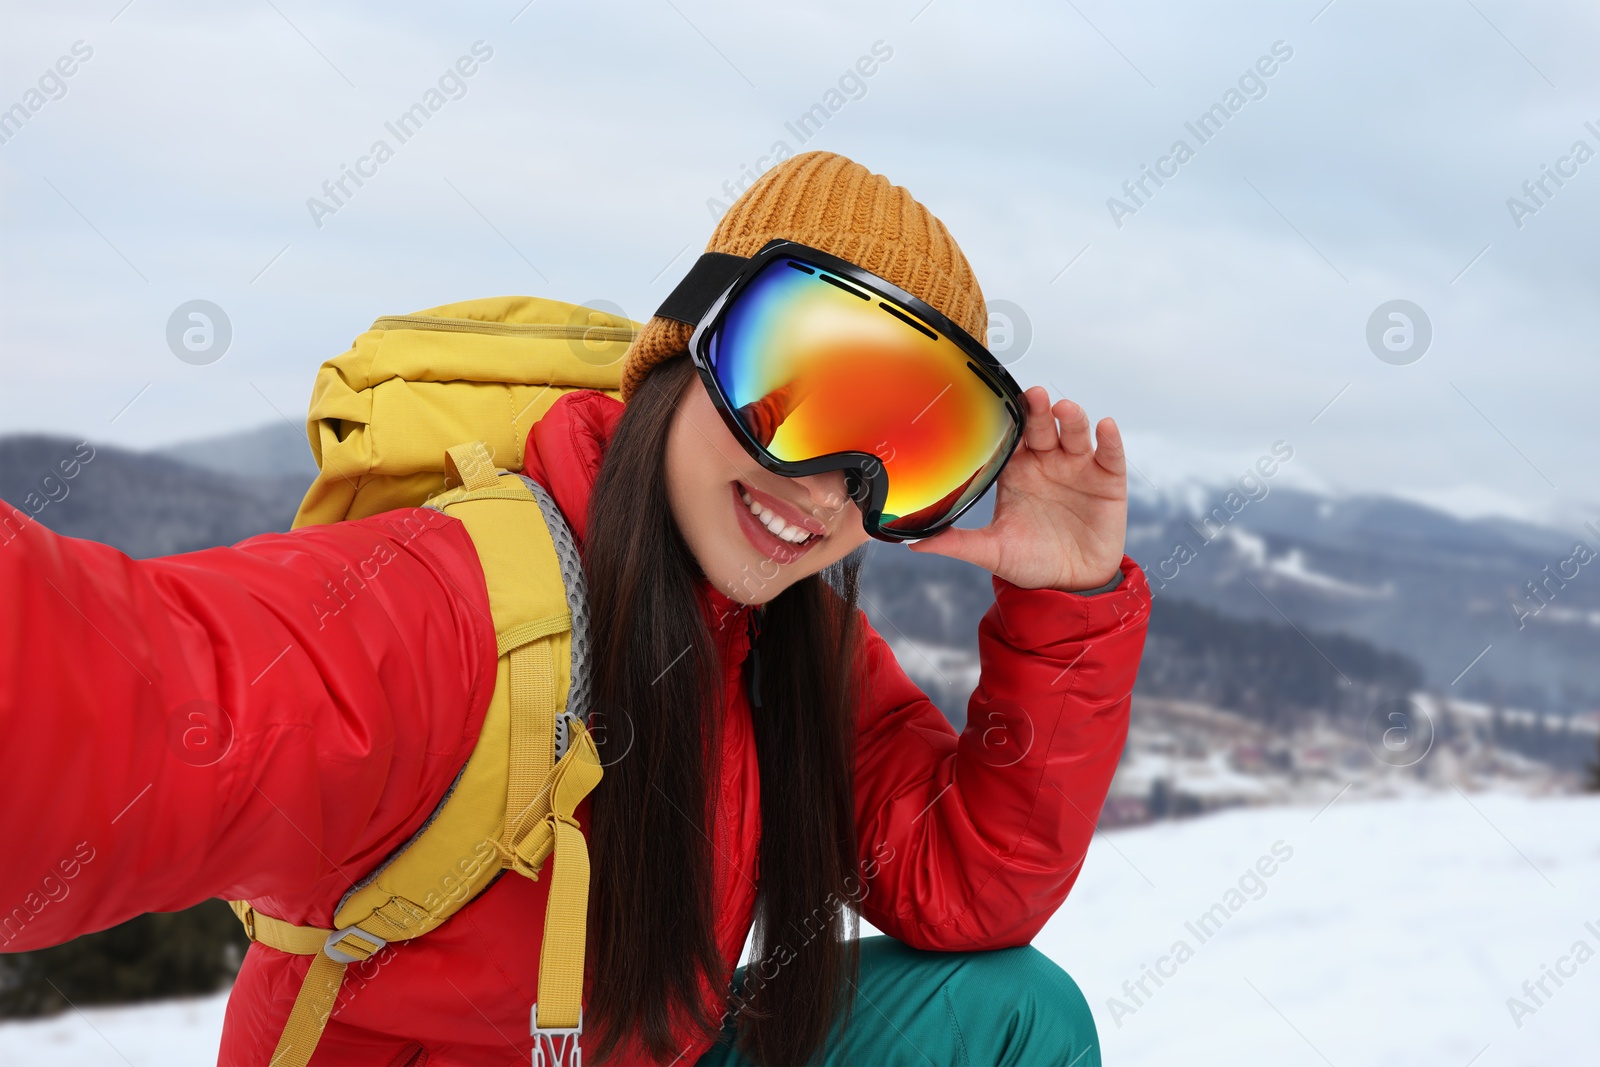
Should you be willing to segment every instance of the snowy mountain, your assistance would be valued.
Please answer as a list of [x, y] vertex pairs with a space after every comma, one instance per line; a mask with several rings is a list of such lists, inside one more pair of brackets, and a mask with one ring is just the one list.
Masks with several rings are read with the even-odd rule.
[[[1362, 496], [1343, 498], [1276, 486], [1253, 501], [1237, 486], [1190, 485], [1180, 492], [1135, 494], [1130, 502], [1128, 550], [1148, 574], [1157, 604], [1152, 633], [1160, 629], [1161, 603], [1201, 605], [1225, 617], [1297, 629], [1303, 634], [1342, 634], [1414, 661], [1422, 670], [1421, 684], [1465, 698], [1567, 714], [1600, 707], [1600, 581], [1589, 564], [1600, 551], [1600, 525], [1565, 531], [1499, 518], [1468, 520], [1395, 498]], [[864, 573], [865, 603], [876, 626], [884, 617], [901, 638], [942, 649], [975, 649], [975, 622], [992, 597], [988, 576], [962, 564], [872, 543]], [[1314, 638], [1315, 649], [1341, 674], [1352, 674], [1352, 666]], [[917, 680], [943, 684], [935, 670]], [[978, 512], [970, 524], [987, 522], [987, 512]]]
[[1252, 502], [1233, 487], [1186, 499], [1148, 498], [1136, 501], [1130, 515], [1129, 552], [1144, 564], [1157, 596], [1191, 600], [1236, 617], [1291, 622], [1302, 629], [1342, 632], [1409, 657], [1422, 666], [1427, 685], [1470, 698], [1567, 713], [1600, 705], [1600, 660], [1592, 653], [1600, 633], [1600, 584], [1585, 565], [1600, 549], [1600, 527], [1558, 531], [1503, 519], [1462, 520], [1412, 503], [1381, 497], [1333, 498], [1281, 487]]
[[59, 533], [109, 543], [137, 558], [175, 554], [234, 542], [264, 531], [288, 529], [310, 478], [292, 473], [228, 474], [185, 463], [157, 454], [134, 452], [89, 442], [33, 435], [0, 437], [0, 498]]

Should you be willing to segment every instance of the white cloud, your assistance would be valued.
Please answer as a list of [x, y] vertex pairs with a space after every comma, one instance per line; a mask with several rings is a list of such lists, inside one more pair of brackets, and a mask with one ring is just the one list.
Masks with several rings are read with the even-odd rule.
[[[913, 2], [873, 10], [840, 3], [757, 7], [719, 3], [384, 5], [210, 7], [199, 3], [70, 9], [42, 2], [10, 6], [0, 22], [0, 107], [80, 38], [96, 55], [0, 152], [0, 432], [42, 428], [142, 446], [276, 419], [262, 394], [297, 421], [318, 362], [341, 351], [376, 315], [515, 290], [578, 302], [605, 298], [644, 320], [710, 234], [707, 198], [786, 134], [785, 127], [879, 39], [895, 53], [807, 147], [842, 151], [914, 192], [961, 240], [988, 296], [1024, 306], [1036, 333], [1018, 377], [1055, 382], [1097, 414], [1114, 413], [1136, 440], [1164, 439], [1175, 453], [1253, 456], [1278, 437], [1295, 442], [1300, 466], [1338, 487], [1537, 515], [1580, 507], [1600, 492], [1584, 447], [1595, 386], [1596, 268], [1585, 239], [1600, 221], [1600, 160], [1584, 168], [1518, 231], [1504, 202], [1600, 118], [1591, 59], [1600, 13], [1576, 2], [1524, 10], [1504, 2], [1464, 5], [1231, 6]], [[304, 202], [480, 38], [495, 57], [320, 230]], [[1104, 204], [1280, 39], [1295, 57], [1120, 230]], [[169, 311], [196, 296], [219, 302], [235, 321], [234, 350], [209, 368], [179, 364], [162, 341]], [[1421, 304], [1437, 331], [1428, 355], [1408, 368], [1379, 363], [1362, 340], [1371, 309], [1398, 296]]]

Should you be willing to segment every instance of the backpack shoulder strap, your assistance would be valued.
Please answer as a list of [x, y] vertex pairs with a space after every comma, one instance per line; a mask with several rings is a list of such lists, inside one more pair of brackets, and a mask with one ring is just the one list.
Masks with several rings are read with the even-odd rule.
[[602, 777], [598, 754], [587, 728], [587, 597], [575, 540], [549, 493], [526, 476], [498, 471], [481, 441], [449, 448], [446, 469], [460, 485], [430, 499], [426, 505], [464, 522], [482, 564], [500, 656], [496, 684], [474, 752], [423, 827], [343, 896], [335, 912], [336, 930], [297, 926], [255, 911], [246, 901], [231, 902], [249, 937], [286, 952], [315, 956], [274, 1056], [274, 1067], [304, 1067], [319, 1040], [348, 965], [382, 951], [391, 942], [420, 936], [441, 924], [489, 885], [504, 868], [537, 880], [548, 860], [552, 865], [534, 1023], [541, 1029], [581, 1030], [581, 1001], [589, 874], [586, 842], [573, 812]]

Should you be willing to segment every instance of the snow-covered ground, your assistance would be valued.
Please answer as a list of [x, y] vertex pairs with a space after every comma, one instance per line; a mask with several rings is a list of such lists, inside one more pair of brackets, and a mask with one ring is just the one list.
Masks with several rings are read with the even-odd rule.
[[[1110, 1067], [1241, 1065], [1365, 1067], [1528, 1067], [1594, 1061], [1600, 970], [1600, 798], [1530, 798], [1452, 793], [1364, 803], [1343, 797], [1331, 806], [1251, 809], [1099, 835], [1075, 891], [1034, 943], [1076, 977], [1093, 1006]], [[225, 999], [220, 996], [135, 1009], [89, 1010], [39, 1022], [0, 1026], [0, 1063], [52, 1065], [129, 1064], [213, 1064]], [[1526, 1008], [1514, 1017], [1506, 1002], [1515, 996]]]
[[10, 1067], [98, 1067], [128, 1064], [134, 1067], [212, 1067], [216, 1062], [227, 997], [226, 992], [207, 997], [159, 1002], [147, 1005], [112, 1008], [90, 1008], [41, 1020], [0, 1024], [0, 1063]]
[[[1361, 804], [1343, 798], [1319, 815], [1316, 808], [1246, 809], [1190, 821], [1162, 823], [1098, 836], [1075, 891], [1034, 943], [1074, 975], [1094, 1008], [1108, 1066], [1237, 1065], [1517, 1067], [1595, 1062], [1600, 975], [1600, 798], [1529, 798], [1451, 793]], [[1513, 1018], [1511, 996], [1533, 1010]], [[1222, 907], [1203, 928], [1199, 918], [1219, 903]], [[1543, 969], [1568, 971], [1559, 985]], [[1160, 965], [1162, 985], [1145, 974]]]

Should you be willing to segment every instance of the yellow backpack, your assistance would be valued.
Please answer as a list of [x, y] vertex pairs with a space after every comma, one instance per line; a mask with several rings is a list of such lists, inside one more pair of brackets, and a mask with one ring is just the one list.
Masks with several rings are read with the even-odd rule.
[[536, 1004], [533, 1008], [534, 1062], [577, 1063], [589, 875], [587, 844], [572, 812], [602, 777], [598, 756], [587, 726], [587, 613], [582, 570], [571, 533], [549, 494], [521, 473], [524, 442], [531, 427], [562, 394], [587, 387], [618, 395], [622, 356], [640, 324], [583, 306], [532, 297], [499, 297], [441, 306], [414, 315], [382, 317], [342, 355], [322, 364], [314, 389], [306, 428], [320, 472], [302, 503], [293, 526], [335, 522], [404, 507], [427, 505], [463, 522], [483, 565], [500, 656], [493, 696], [472, 755], [423, 827], [343, 896], [335, 912], [335, 930], [297, 926], [254, 910], [248, 901], [231, 902], [250, 939], [289, 953], [314, 956], [272, 1060], [273, 1067], [305, 1067], [322, 1035], [349, 964], [438, 927], [506, 869], [534, 879], [553, 853]]

